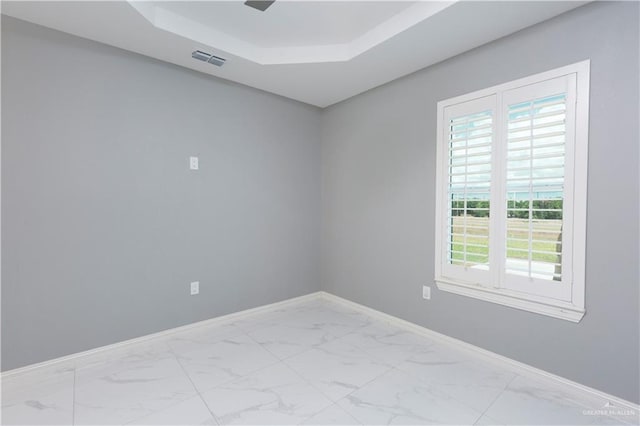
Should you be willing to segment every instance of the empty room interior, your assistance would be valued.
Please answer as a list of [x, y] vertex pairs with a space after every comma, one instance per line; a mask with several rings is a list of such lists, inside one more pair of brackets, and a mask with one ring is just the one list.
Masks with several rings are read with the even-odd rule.
[[637, 1], [129, 1], [1, 1], [1, 14], [1, 425], [636, 425], [640, 424], [640, 5]]

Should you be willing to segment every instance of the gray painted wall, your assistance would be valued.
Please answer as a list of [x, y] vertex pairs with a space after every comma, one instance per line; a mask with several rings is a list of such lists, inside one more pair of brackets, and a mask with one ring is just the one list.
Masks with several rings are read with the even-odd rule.
[[[106, 46], [2, 17], [2, 369], [5, 370], [318, 290], [322, 284], [330, 292], [633, 401], [639, 401], [638, 234], [638, 3], [592, 4], [381, 87], [321, 112], [314, 108]], [[442, 292], [433, 287], [435, 168], [435, 117], [436, 101], [588, 58], [592, 59], [592, 79], [587, 276], [587, 314], [579, 325]], [[199, 155], [202, 169], [194, 173], [187, 168], [189, 155]], [[188, 296], [188, 282], [201, 281], [201, 295]], [[420, 298], [422, 284], [433, 285], [432, 301]], [[319, 261], [321, 214], [323, 219], [322, 266]]]
[[[330, 107], [323, 114], [323, 285], [325, 290], [515, 359], [638, 403], [639, 399], [639, 232], [638, 225], [639, 97], [639, 9], [638, 3], [591, 4]], [[436, 290], [434, 283], [434, 231], [436, 107], [437, 101], [582, 60], [591, 58], [591, 88], [587, 271], [587, 313], [581, 323], [576, 324]], [[432, 285], [432, 301], [421, 299], [421, 285]]]
[[[320, 110], [309, 106], [93, 42], [4, 17], [2, 31], [2, 370], [13, 368], [319, 290], [320, 224]], [[200, 296], [189, 297], [189, 281], [200, 280]], [[200, 156], [200, 171], [188, 170], [189, 155]]]

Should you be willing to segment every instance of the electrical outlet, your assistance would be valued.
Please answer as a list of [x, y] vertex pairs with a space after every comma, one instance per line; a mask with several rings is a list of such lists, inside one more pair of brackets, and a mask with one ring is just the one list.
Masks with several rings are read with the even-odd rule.
[[195, 282], [191, 282], [190, 287], [190, 293], [191, 295], [195, 295], [199, 294], [199, 282], [197, 281]]
[[430, 300], [431, 298], [431, 288], [427, 286], [423, 286], [423, 288], [422, 295], [424, 299]]
[[196, 157], [192, 156], [191, 158], [190, 156], [190, 169], [193, 170], [198, 170], [199, 168], [199, 162], [198, 157]]

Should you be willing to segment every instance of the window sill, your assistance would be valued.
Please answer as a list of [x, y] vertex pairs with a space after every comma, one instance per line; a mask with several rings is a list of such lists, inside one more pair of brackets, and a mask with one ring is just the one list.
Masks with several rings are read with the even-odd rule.
[[496, 289], [491, 289], [480, 287], [476, 285], [463, 284], [441, 279], [436, 279], [437, 286], [440, 290], [456, 294], [470, 297], [506, 306], [577, 323], [579, 323], [585, 314], [585, 310], [572, 305], [567, 302], [548, 300], [535, 300], [527, 296]]

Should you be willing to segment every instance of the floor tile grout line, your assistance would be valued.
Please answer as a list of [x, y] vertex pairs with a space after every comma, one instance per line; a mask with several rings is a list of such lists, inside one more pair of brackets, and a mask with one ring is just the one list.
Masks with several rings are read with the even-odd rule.
[[[181, 400], [177, 401], [168, 405], [167, 406], [144, 414], [139, 417], [136, 417], [127, 421], [123, 425], [128, 425], [139, 420], [143, 419], [148, 416], [159, 413], [163, 411], [176, 406], [190, 399], [195, 397], [197, 395], [193, 395]], [[171, 349], [171, 348], [167, 341], [162, 341], [163, 345], [166, 346], [162, 353], [166, 353], [171, 356], [168, 358], [174, 359], [181, 368], [182, 372], [186, 374], [175, 354]], [[193, 387], [193, 382], [190, 381], [192, 385]], [[187, 374], [187, 378], [190, 379]], [[195, 389], [195, 390], [197, 394], [197, 389]]]
[[[526, 377], [521, 374], [515, 369], [499, 366], [498, 368], [507, 372], [514, 374], [514, 376], [491, 402], [476, 421], [483, 417], [491, 407], [504, 393], [514, 380], [515, 380], [519, 377]], [[413, 335], [422, 336], [421, 334], [413, 330], [407, 330], [399, 327], [392, 321], [384, 319], [382, 323], [391, 327], [401, 329]], [[582, 408], [591, 409], [594, 408], [583, 401], [575, 400], [572, 398], [567, 400], [577, 408]], [[607, 417], [617, 422], [627, 425], [635, 424], [613, 416], [614, 415], [604, 415]], [[444, 391], [442, 392], [462, 404], [470, 408], [475, 410], [475, 408], [470, 406], [457, 398], [456, 398]], [[380, 319], [358, 311], [353, 309], [353, 312], [358, 312], [375, 321], [380, 321]], [[472, 362], [477, 362], [478, 360], [487, 361], [484, 357], [476, 357], [472, 355]], [[369, 355], [385, 363], [385, 361], [376, 357], [364, 349], [357, 347], [361, 350], [365, 352]], [[397, 364], [393, 365], [392, 370], [404, 371], [396, 367], [402, 363]], [[355, 329], [350, 332], [345, 334], [345, 336], [356, 333], [358, 329]], [[346, 395], [345, 397], [356, 391], [355, 390]], [[369, 382], [361, 387], [366, 386]], [[342, 339], [344, 335], [339, 338]]]
[[[428, 387], [436, 389], [441, 393], [446, 396], [454, 400], [460, 404], [472, 410], [477, 412], [481, 412], [481, 411], [468, 403], [452, 395], [446, 390], [440, 389], [440, 385], [436, 384], [429, 383], [425, 380], [418, 378], [418, 381]], [[504, 386], [495, 397], [484, 410], [476, 420], [476, 423], [504, 392], [515, 379], [519, 377], [519, 375], [509, 370], [506, 371], [514, 375]], [[405, 374], [410, 374], [410, 372], [398, 367], [402, 364], [409, 361], [408, 359], [398, 364], [393, 367], [395, 370]]]
[[221, 424], [218, 418], [211, 410], [209, 406], [204, 399], [201, 393], [198, 389], [188, 373], [183, 365], [180, 361], [179, 357], [168, 344], [169, 351], [173, 354], [174, 358], [189, 381], [198, 396], [207, 409], [210, 414], [217, 425], [221, 425]]
[[[304, 419], [303, 422], [334, 405], [337, 405], [338, 401], [342, 400], [347, 396], [365, 386], [374, 380], [380, 377], [395, 367], [393, 366], [374, 378], [350, 392], [346, 395], [335, 401], [328, 396], [312, 382], [304, 377], [295, 369], [285, 362], [285, 360], [290, 359], [296, 356], [301, 355], [315, 349], [323, 344], [336, 341], [349, 334], [350, 334], [363, 327], [357, 327], [357, 328], [347, 333], [343, 336], [339, 337], [328, 342], [323, 342], [322, 344], [314, 345], [302, 352], [290, 356], [280, 360], [280, 362], [289, 370], [298, 376], [302, 381], [310, 386], [330, 401], [332, 404], [313, 414]], [[372, 356], [363, 350], [353, 345], [346, 343], [350, 346], [362, 352], [368, 357]], [[250, 338], [263, 347], [275, 356], [268, 348], [257, 341], [247, 332]], [[350, 413], [346, 413], [360, 424], [362, 424], [359, 419], [355, 419]], [[378, 360], [374, 358], [374, 360]]]
[[277, 358], [282, 362], [284, 361], [303, 354], [317, 348], [322, 345], [337, 341], [350, 334], [357, 332], [355, 331], [361, 327], [358, 327], [353, 330], [348, 332], [341, 336], [337, 336], [334, 334], [328, 333], [335, 338], [321, 343], [310, 345], [302, 351], [282, 358], [269, 349], [266, 345], [260, 342], [250, 335], [248, 330], [244, 333], [251, 339]]
[[[376, 380], [382, 377], [392, 371], [396, 369], [394, 366], [392, 366], [380, 374], [368, 381], [363, 384], [356, 389], [353, 390], [347, 394], [343, 396], [336, 401], [335, 400], [335, 404], [337, 404], [341, 401], [344, 400], [354, 393], [362, 389], [370, 384]], [[365, 424], [359, 420], [349, 413], [347, 411], [347, 415], [348, 414], [361, 424]]]
[[[334, 403], [319, 412], [309, 416], [306, 420], [334, 405], [336, 405], [342, 400], [373, 382], [393, 370], [405, 373], [404, 371], [397, 368], [398, 364], [389, 363], [385, 360], [381, 359], [362, 348], [347, 342], [342, 342], [345, 344], [363, 353], [368, 358], [374, 361], [387, 365], [389, 368], [385, 370], [370, 380], [335, 401], [330, 398], [320, 389], [314, 385], [315, 384], [304, 377], [296, 370], [284, 361], [286, 360], [305, 353], [322, 345], [323, 344], [314, 345], [307, 350], [297, 354], [292, 355], [280, 360], [283, 364], [295, 373], [306, 383], [318, 391]], [[368, 323], [361, 326], [356, 327], [343, 335], [332, 340], [330, 342], [339, 341], [348, 335], [355, 334], [360, 330], [371, 324], [369, 321]], [[361, 314], [369, 320], [375, 321], [377, 319], [365, 313], [361, 313], [354, 310], [354, 312]], [[355, 420], [360, 423], [360, 421], [347, 412], [348, 415]], [[396, 328], [395, 324], [390, 323], [384, 323]], [[410, 331], [408, 332], [412, 334], [417, 334]], [[453, 398], [457, 401], [460, 402], [457, 398]], [[269, 350], [266, 346], [265, 350]], [[261, 343], [256, 341], [256, 343], [261, 344]]]
[[[252, 371], [240, 377], [233, 378], [206, 391], [220, 388], [227, 384], [277, 365], [281, 364], [296, 375], [305, 383], [315, 389], [332, 403], [302, 421], [304, 421], [332, 406], [337, 404], [311, 383], [285, 362], [285, 360], [310, 351], [323, 344], [337, 340], [341, 338], [333, 335], [334, 339], [317, 345], [313, 345], [307, 348], [303, 351], [284, 358], [281, 358], [271, 351], [268, 347], [251, 336], [250, 332], [255, 330], [255, 328], [249, 329], [234, 325], [240, 331], [239, 335], [244, 335], [276, 358], [277, 362]], [[171, 352], [196, 391], [212, 416], [218, 425], [222, 425], [216, 415], [210, 409], [208, 405], [202, 396], [201, 392], [196, 387], [191, 378], [179, 359], [179, 356], [168, 344], [170, 353]], [[361, 327], [358, 327], [350, 331], [344, 334], [346, 335], [351, 333]], [[262, 329], [265, 326], [256, 328]], [[353, 418], [349, 413], [346, 414]], [[356, 418], [355, 420], [359, 422]]]
[[389, 368], [385, 370], [381, 373], [377, 375], [373, 378], [363, 384], [356, 389], [353, 390], [339, 399], [336, 403], [341, 400], [344, 399], [352, 394], [357, 391], [358, 391], [378, 379], [392, 371], [396, 369], [395, 366], [389, 366]]
[[[474, 424], [482, 418], [491, 407], [499, 398], [511, 384], [515, 379], [519, 377], [519, 374], [509, 369], [507, 371], [515, 375], [506, 384], [502, 390], [496, 396], [474, 422]], [[393, 370], [406, 374], [408, 373], [398, 367], [402, 362], [394, 364], [390, 364], [391, 368], [343, 397], [339, 401], [347, 397], [357, 391], [361, 389]], [[459, 403], [475, 411], [480, 411], [446, 392], [441, 390], [442, 393], [455, 400]], [[354, 345], [350, 345], [355, 347], [375, 359], [385, 363], [387, 362], [377, 357], [365, 350]], [[385, 322], [386, 325], [389, 325], [395, 328], [400, 328], [391, 322]], [[405, 330], [410, 334], [419, 336], [420, 334], [410, 330]], [[377, 319], [366, 314], [363, 314], [368, 318], [375, 320]], [[352, 332], [345, 334], [345, 336], [356, 332], [358, 330], [353, 330]], [[432, 387], [432, 386], [425, 382], [425, 385]]]
[[[224, 381], [212, 387], [202, 391], [203, 393], [215, 389], [222, 387], [235, 381], [244, 378], [248, 376], [262, 371], [266, 369], [282, 363], [282, 360], [280, 359], [274, 354], [269, 351], [257, 342], [246, 332], [242, 331], [239, 335], [244, 335], [254, 342], [260, 346], [271, 355], [275, 358], [275, 362], [269, 364], [254, 370], [251, 370], [245, 374], [234, 377]], [[176, 358], [180, 358], [180, 355], [174, 352], [173, 349], [170, 349]], [[212, 343], [219, 343], [225, 339], [218, 341]], [[190, 378], [189, 374], [185, 371], [185, 372]]]
[[[235, 336], [246, 336], [248, 340], [252, 341], [274, 357], [274, 362], [268, 365], [230, 379], [211, 388], [211, 389], [220, 388], [232, 382], [273, 367], [282, 364], [302, 379], [302, 382], [307, 384], [316, 389], [328, 399], [331, 403], [316, 413], [302, 420], [303, 422], [323, 411], [335, 405], [339, 407], [352, 418], [354, 417], [339, 405], [340, 402], [348, 398], [349, 396], [367, 386], [394, 370], [406, 373], [408, 372], [400, 368], [402, 363], [387, 362], [371, 353], [367, 350], [348, 342], [343, 342], [347, 345], [356, 349], [371, 359], [379, 362], [389, 367], [375, 377], [343, 396], [334, 401], [326, 395], [312, 383], [306, 379], [296, 370], [292, 368], [289, 364], [290, 359], [308, 352], [325, 344], [338, 341], [349, 335], [355, 334], [365, 326], [357, 327], [339, 337], [331, 333], [334, 338], [326, 342], [309, 346], [303, 351], [284, 358], [280, 358], [265, 345], [259, 342], [252, 336], [249, 333], [262, 327], [256, 326], [244, 329], [232, 323], [228, 323], [236, 328], [238, 332]], [[186, 362], [186, 358], [181, 356], [171, 346], [169, 338], [165, 337], [156, 339], [165, 349], [162, 350], [168, 352], [169, 357], [174, 358], [180, 367], [182, 372], [186, 375], [196, 393], [205, 405], [213, 420], [218, 423], [220, 422], [204, 399], [203, 394], [209, 391], [199, 391], [183, 363]], [[525, 375], [521, 375], [508, 368], [502, 368], [505, 372], [509, 372], [514, 375], [502, 389], [498, 388], [499, 392], [492, 400], [476, 420], [474, 424], [484, 417], [515, 381], [520, 377], [529, 378]], [[77, 386], [78, 368], [73, 368], [72, 390], [72, 424], [76, 424], [76, 404], [78, 392]], [[573, 400], [574, 393], [569, 392], [567, 401], [576, 408], [586, 408], [591, 409], [593, 407], [585, 401]], [[605, 416], [617, 422], [626, 424], [625, 420], [609, 415]], [[223, 324], [217, 324], [206, 327], [210, 329], [214, 329]], [[453, 397], [446, 392], [442, 392], [457, 401], [462, 402], [457, 398]], [[224, 341], [224, 337], [213, 341], [213, 343]], [[377, 320], [375, 318], [363, 313], [365, 317]], [[417, 335], [421, 334], [409, 330], [410, 334]], [[543, 384], [547, 385], [546, 380], [540, 380]], [[395, 324], [388, 323], [396, 328]], [[428, 381], [423, 383], [429, 385]], [[171, 406], [181, 403], [177, 402]], [[181, 334], [174, 334], [175, 337]], [[474, 362], [477, 359], [472, 357]], [[563, 388], [558, 389], [564, 392]]]
[[487, 407], [476, 420], [475, 419], [474, 425], [484, 416], [485, 416], [488, 411], [495, 403], [505, 392], [509, 387], [520, 375], [514, 373], [514, 376], [496, 396], [490, 403]]
[[[110, 350], [97, 355], [96, 361], [99, 364], [107, 363], [110, 352], [126, 351], [137, 346], [144, 346], [150, 344], [160, 343], [168, 346], [168, 343], [171, 339], [184, 333], [189, 333], [194, 331], [226, 325], [231, 325], [238, 329], [239, 334], [248, 334], [247, 330], [241, 326], [237, 325], [238, 319], [229, 319], [210, 324], [196, 324], [196, 326], [188, 330], [183, 330], [172, 332], [166, 335], [158, 336], [150, 338], [144, 341], [127, 344], [126, 347], [110, 349]], [[248, 314], [246, 318], [241, 319], [256, 319], [253, 317], [258, 317], [265, 314], [282, 313], [286, 313], [283, 308], [279, 308], [272, 311], [255, 312]], [[92, 368], [93, 364], [85, 365], [76, 365], [78, 361], [73, 361], [73, 369], [79, 369]], [[290, 306], [297, 306], [300, 304], [308, 303], [310, 301], [298, 301]], [[96, 355], [88, 355], [92, 357]]]
[[275, 357], [281, 362], [294, 357], [305, 353], [323, 344], [328, 343], [338, 339], [333, 339], [327, 342], [323, 342], [319, 344], [312, 345], [306, 348], [302, 351], [282, 358], [276, 354], [271, 350], [267, 346], [267, 345], [262, 343], [257, 340], [247, 332], [246, 333], [249, 338], [259, 345]]
[[[397, 364], [390, 363], [370, 353], [366, 350], [350, 343], [346, 342], [341, 342], [361, 352], [373, 361], [385, 364], [388, 368], [378, 375], [345, 395], [333, 403], [336, 404], [350, 395], [368, 385], [372, 382], [383, 376], [393, 370], [402, 372], [403, 371], [397, 368]], [[372, 323], [369, 323], [362, 326], [357, 327], [334, 340], [331, 342], [339, 341], [349, 335], [357, 333], [357, 331]], [[285, 363], [287, 366], [297, 374], [306, 382], [319, 391], [324, 395], [324, 393], [311, 382], [305, 378], [292, 367]], [[360, 313], [368, 319], [376, 321], [376, 319], [364, 313]], [[317, 345], [309, 349], [310, 350], [322, 345]], [[346, 413], [352, 417], [353, 417], [350, 413]], [[287, 359], [291, 358], [294, 356], [286, 358]], [[353, 312], [358, 312], [354, 310]]]
[[[398, 367], [399, 365], [408, 360], [406, 360], [396, 363], [390, 363], [380, 357], [376, 356], [365, 349], [349, 343], [345, 342], [344, 343], [349, 345], [362, 352], [369, 357], [374, 360], [390, 366], [390, 368], [386, 370], [379, 375], [350, 392], [335, 402], [335, 404], [368, 385], [374, 381], [387, 374], [393, 370], [402, 373], [407, 374], [407, 372]], [[517, 376], [514, 372], [514, 377], [510, 380], [489, 405], [475, 421], [479, 420], [493, 403], [498, 398]], [[441, 391], [442, 393], [473, 410], [479, 412], [481, 411], [473, 407], [444, 391]], [[425, 386], [434, 387], [431, 384], [424, 382]], [[345, 336], [357, 332], [357, 329], [352, 332], [345, 334]]]
[[[288, 368], [291, 368], [274, 354], [250, 336], [247, 331], [238, 327], [239, 331], [238, 335], [244, 335], [275, 357], [275, 362], [251, 371], [239, 377], [233, 377], [212, 387], [202, 391], [199, 390], [193, 381], [183, 365], [180, 361], [180, 357], [170, 345], [168, 345], [168, 350], [174, 357], [198, 394], [218, 425], [222, 424], [218, 419], [218, 418], [210, 409], [203, 397], [202, 394], [215, 389], [219, 389], [238, 380], [245, 378], [250, 375], [255, 374], [279, 364], [282, 364]], [[212, 343], [217, 343], [223, 341], [223, 339]]]
[[[355, 424], [359, 425], [363, 425], [364, 424], [354, 417], [340, 406], [339, 406], [337, 401], [335, 402], [332, 401], [332, 404], [324, 408], [318, 412], [303, 419], [298, 425], [302, 425], [306, 421], [323, 412], [333, 407], [337, 407], [340, 409], [352, 419], [356, 422]], [[345, 426], [347, 425], [342, 425]]]
[[[176, 331], [169, 334], [150, 338], [144, 341], [127, 344], [126, 347], [111, 349], [100, 354], [86, 355], [89, 357], [97, 356], [96, 361], [99, 364], [103, 364], [109, 356], [109, 353], [128, 350], [137, 346], [143, 346], [148, 344], [161, 343], [166, 344], [170, 339], [183, 333], [188, 333], [192, 331], [225, 325], [231, 325], [238, 329], [240, 333], [248, 334], [248, 330], [241, 326], [237, 325], [238, 319], [229, 319], [212, 324], [206, 324], [198, 325], [192, 329]], [[264, 311], [247, 314], [247, 318], [259, 317], [260, 315], [276, 313], [287, 313], [287, 309], [315, 301], [316, 299], [308, 300], [298, 301], [284, 308], [279, 308], [273, 311]], [[64, 363], [71, 363], [73, 369], [81, 369], [92, 368], [93, 364], [84, 365], [76, 360], [69, 360]], [[317, 299], [332, 305], [339, 305], [332, 301], [328, 301], [323, 299]], [[368, 314], [361, 313], [355, 310], [353, 311], [371, 318]], [[38, 367], [35, 371], [48, 368], [49, 367]], [[355, 329], [347, 334], [357, 330]], [[257, 329], [263, 328], [259, 326]]]
[[332, 403], [318, 411], [311, 415], [304, 418], [300, 424], [316, 415], [334, 405], [336, 402], [331, 399], [326, 395], [311, 382], [304, 378], [301, 374], [286, 363], [282, 362], [282, 363], [287, 369], [291, 371], [302, 380], [302, 382], [306, 384], [315, 390], [321, 395]]
[[[563, 385], [543, 377], [524, 375], [526, 374], [519, 374], [510, 369], [510, 371], [525, 380], [533, 381], [541, 384], [547, 388], [552, 388], [566, 395], [571, 396], [568, 398], [564, 398], [564, 400], [576, 408], [580, 408], [584, 410], [594, 410], [594, 406], [590, 404], [597, 400], [601, 402], [599, 398], [583, 400], [574, 398], [576, 394], [568, 389]], [[608, 414], [604, 414], [601, 416], [609, 418], [625, 425], [636, 425], [632, 420], [630, 424], [626, 421]], [[579, 396], [585, 397], [582, 393], [578, 393]], [[512, 385], [510, 381], [509, 386]]]
[[[293, 357], [307, 352], [315, 348], [312, 347], [298, 354], [296, 354], [284, 359], [280, 359], [279, 363], [299, 377], [303, 382], [310, 386], [317, 391], [326, 398], [333, 403], [336, 403], [329, 398], [319, 389], [284, 361], [285, 360]], [[256, 341], [253, 337], [249, 335], [250, 338], [255, 342], [260, 345], [266, 350], [272, 354], [277, 357], [276, 355], [272, 353], [269, 349], [260, 343]], [[303, 419], [301, 423], [314, 416], [315, 415], [331, 406], [330, 405], [308, 417]]]

